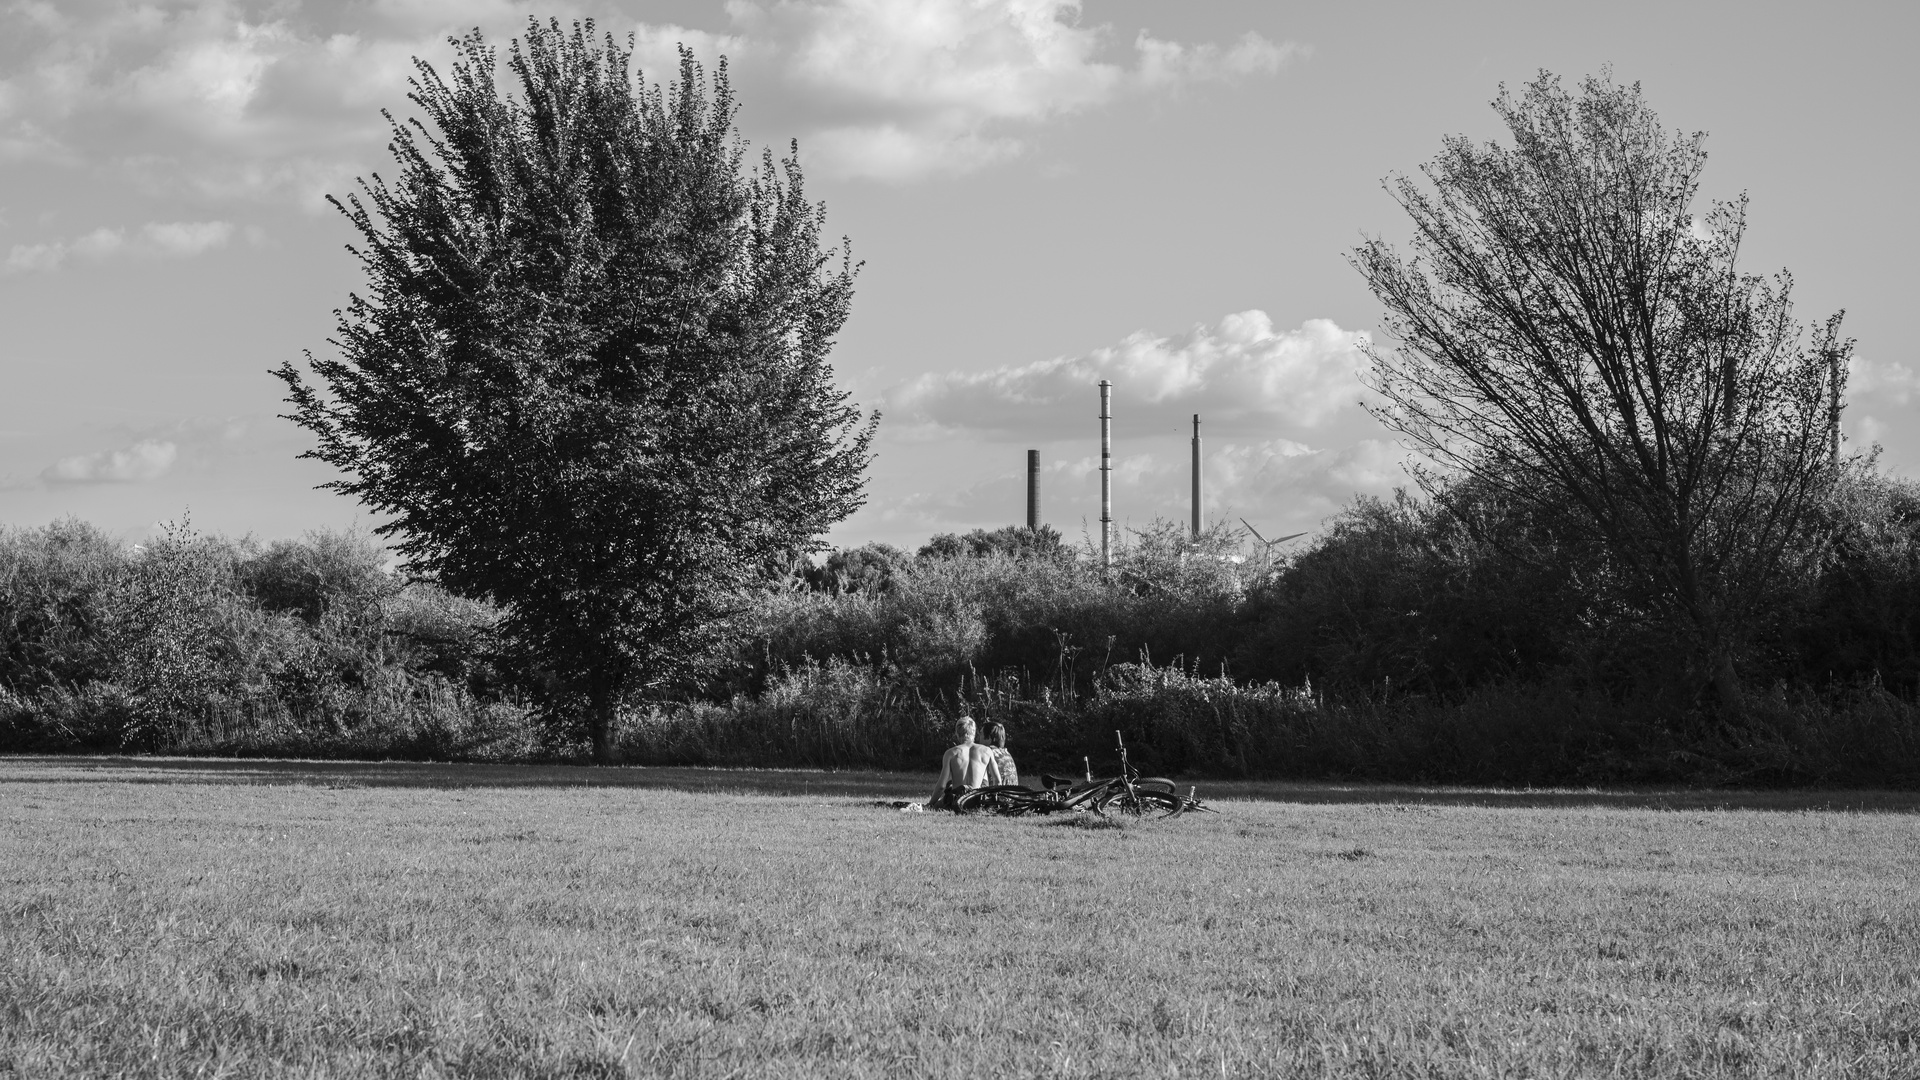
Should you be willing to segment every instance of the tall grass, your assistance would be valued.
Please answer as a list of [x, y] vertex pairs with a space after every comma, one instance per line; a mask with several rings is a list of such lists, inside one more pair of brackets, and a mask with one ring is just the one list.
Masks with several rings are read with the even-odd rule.
[[616, 741], [626, 762], [647, 765], [783, 766], [834, 769], [874, 768], [921, 769], [944, 750], [950, 726], [913, 691], [877, 680], [871, 669], [834, 658], [779, 673], [763, 693], [750, 697], [742, 695], [725, 704], [697, 703], [657, 706], [625, 716]]
[[874, 668], [832, 659], [779, 673], [765, 693], [720, 704], [661, 705], [629, 717], [619, 740], [628, 761], [639, 764], [926, 770], [949, 742], [950, 719], [962, 713], [1006, 725], [1023, 772], [1068, 775], [1117, 769], [1116, 732], [1139, 767], [1172, 775], [1526, 786], [1675, 782], [1743, 786], [1814, 785], [1920, 787], [1920, 709], [1874, 686], [1824, 696], [1784, 690], [1757, 703], [1741, 724], [1678, 728], [1659, 722], [1657, 707], [1593, 696], [1566, 685], [1525, 684], [1486, 688], [1454, 703], [1421, 697], [1328, 699], [1307, 686], [1249, 685], [1172, 666], [1112, 665], [1083, 698], [1068, 703], [1017, 696], [1017, 681], [971, 678], [931, 695], [884, 680]]

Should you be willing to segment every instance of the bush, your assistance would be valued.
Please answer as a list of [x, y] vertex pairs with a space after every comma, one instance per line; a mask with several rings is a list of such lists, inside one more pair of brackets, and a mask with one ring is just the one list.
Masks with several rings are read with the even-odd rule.
[[[1000, 549], [991, 532], [946, 558], [871, 545], [828, 558], [831, 576], [742, 598], [741, 646], [730, 669], [680, 699], [626, 702], [616, 745], [634, 763], [930, 770], [959, 714], [1006, 723], [1025, 775], [1112, 769], [1116, 729], [1144, 769], [1171, 774], [1509, 785], [1624, 783], [1920, 785], [1920, 487], [1854, 467], [1824, 509], [1834, 540], [1769, 626], [1745, 674], [1759, 690], [1741, 713], [1706, 705], [1659, 666], [1657, 634], [1582, 599], [1582, 577], [1605, 570], [1551, 522], [1484, 489], [1453, 488], [1441, 502], [1359, 500], [1298, 556], [1281, 560], [1219, 528], [1196, 539], [1166, 521], [1121, 535], [1111, 572], [1084, 558]], [[584, 756], [559, 692], [517, 656], [496, 608], [396, 577], [366, 538], [321, 534], [262, 547], [174, 532], [131, 549], [76, 521], [0, 533], [0, 750], [494, 759]]]
[[1803, 685], [1875, 683], [1909, 699], [1920, 692], [1920, 484], [1857, 468], [1849, 472], [1824, 511], [1834, 535], [1815, 577], [1777, 629], [1768, 675]]
[[808, 589], [835, 594], [850, 592], [880, 592], [890, 589], [895, 572], [911, 564], [912, 557], [900, 549], [884, 543], [871, 543], [857, 548], [831, 551], [819, 566], [807, 565], [802, 573], [802, 580]]
[[64, 521], [40, 530], [13, 530], [0, 536], [0, 750], [155, 752], [267, 755], [445, 757], [524, 756], [538, 752], [537, 727], [493, 662], [497, 610], [421, 584], [404, 585], [383, 568], [384, 555], [363, 537], [318, 534], [260, 550], [174, 528], [140, 548], [125, 548], [80, 522]]
[[737, 698], [725, 706], [700, 703], [656, 706], [623, 718], [618, 744], [623, 760], [636, 764], [810, 767], [832, 769], [870, 768], [895, 769], [920, 767], [930, 753], [937, 762], [951, 723], [910, 691], [877, 679], [869, 667], [832, 659], [777, 672], [763, 695]]
[[918, 550], [916, 557], [921, 560], [943, 561], [959, 558], [984, 558], [998, 556], [1015, 559], [1072, 560], [1073, 552], [1065, 546], [1061, 534], [1051, 526], [1041, 525], [1033, 530], [1020, 526], [1009, 526], [991, 531], [978, 528], [963, 536], [954, 534], [938, 534]]
[[16, 529], [0, 532], [0, 685], [26, 698], [48, 687], [76, 685], [104, 675], [108, 658], [97, 643], [110, 606], [109, 594], [126, 570], [127, 552], [94, 527], [70, 518], [37, 530]]
[[910, 564], [894, 564], [886, 589], [774, 593], [758, 598], [742, 621], [748, 635], [724, 693], [759, 693], [773, 672], [831, 658], [873, 667], [880, 677], [912, 683], [924, 692], [952, 690], [965, 677], [984, 673], [1018, 682], [1024, 693], [1069, 701], [1085, 696], [1099, 672], [1113, 663], [1161, 656], [1216, 670], [1225, 661], [1236, 637], [1236, 611], [1250, 579], [1266, 572], [1263, 564], [1250, 564], [1219, 531], [1194, 548], [1171, 523], [1158, 523], [1126, 538], [1119, 548], [1114, 575], [1076, 559], [1011, 554], [985, 547], [946, 559], [923, 554]]
[[265, 550], [242, 559], [236, 569], [237, 587], [265, 611], [295, 615], [310, 625], [317, 625], [325, 613], [345, 606], [361, 611], [374, 607], [398, 589], [398, 581], [386, 571], [387, 554], [370, 536], [354, 533], [317, 532], [299, 541], [276, 541]]

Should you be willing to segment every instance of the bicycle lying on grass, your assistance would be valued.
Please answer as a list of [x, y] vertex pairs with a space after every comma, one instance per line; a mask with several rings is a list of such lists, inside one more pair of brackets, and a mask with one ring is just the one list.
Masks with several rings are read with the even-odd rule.
[[1101, 779], [1092, 779], [1090, 766], [1084, 783], [1053, 776], [1043, 776], [1044, 791], [1017, 785], [1000, 785], [978, 788], [962, 794], [955, 802], [955, 812], [1015, 815], [1089, 811], [1104, 816], [1117, 814], [1137, 818], [1172, 818], [1190, 811], [1215, 812], [1196, 799], [1192, 786], [1186, 796], [1179, 795], [1173, 781], [1158, 777], [1142, 777], [1131, 764], [1120, 732], [1115, 731], [1120, 759], [1120, 775]]

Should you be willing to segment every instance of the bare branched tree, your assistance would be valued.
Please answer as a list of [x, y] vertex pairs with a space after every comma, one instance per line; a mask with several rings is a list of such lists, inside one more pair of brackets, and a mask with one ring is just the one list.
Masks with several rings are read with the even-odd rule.
[[1588, 77], [1577, 99], [1544, 71], [1517, 99], [1504, 89], [1493, 104], [1512, 136], [1512, 147], [1453, 137], [1421, 171], [1428, 184], [1397, 175], [1386, 186], [1414, 223], [1410, 259], [1377, 238], [1356, 249], [1351, 260], [1387, 308], [1386, 329], [1399, 347], [1369, 347], [1374, 385], [1387, 403], [1376, 412], [1432, 464], [1418, 475], [1431, 492], [1452, 476], [1471, 475], [1525, 499], [1554, 503], [1605, 556], [1595, 584], [1618, 614], [1667, 634], [1727, 705], [1740, 701], [1737, 663], [1771, 594], [1813, 551], [1810, 510], [1833, 472], [1839, 400], [1852, 341], [1841, 339], [1839, 313], [1809, 333], [1794, 317], [1786, 272], [1764, 279], [1736, 268], [1747, 217], [1745, 196], [1694, 214], [1705, 136], [1668, 134], [1634, 87]]

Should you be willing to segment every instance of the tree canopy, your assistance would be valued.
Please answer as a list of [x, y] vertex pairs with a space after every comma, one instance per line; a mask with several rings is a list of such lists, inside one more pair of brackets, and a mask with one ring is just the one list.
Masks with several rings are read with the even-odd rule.
[[1061, 534], [1051, 526], [1042, 524], [1036, 530], [1022, 526], [1005, 526], [995, 530], [977, 528], [964, 535], [948, 533], [935, 535], [916, 552], [918, 558], [942, 559], [972, 557], [979, 558], [1001, 555], [1015, 559], [1034, 558], [1053, 559], [1072, 558], [1073, 552], [1064, 545]]
[[508, 608], [506, 630], [550, 671], [561, 700], [583, 705], [597, 756], [607, 758], [613, 712], [626, 694], [683, 676], [724, 638], [727, 617], [769, 561], [817, 546], [816, 538], [861, 505], [873, 425], [834, 383], [828, 355], [849, 313], [855, 269], [844, 249], [821, 248], [824, 207], [806, 202], [797, 154], [748, 168], [724, 59], [709, 76], [685, 48], [671, 85], [649, 84], [610, 36], [597, 43], [593, 25], [532, 22], [505, 59], [516, 95], [495, 84], [497, 54], [477, 32], [459, 40], [448, 78], [418, 59], [409, 97], [421, 116], [403, 123], [388, 115], [398, 176], [366, 179], [338, 207], [355, 229], [367, 286], [339, 312], [334, 356], [307, 356], [313, 383], [289, 362], [276, 372], [290, 390], [291, 417], [318, 437], [313, 456], [346, 474], [329, 485], [389, 517], [381, 528], [413, 571]]
[[1601, 552], [1589, 585], [1606, 614], [1664, 632], [1728, 700], [1739, 697], [1735, 664], [1773, 590], [1813, 549], [1812, 511], [1834, 470], [1839, 406], [1852, 342], [1841, 338], [1839, 314], [1809, 332], [1793, 317], [1790, 276], [1759, 277], [1736, 266], [1747, 219], [1745, 196], [1695, 214], [1705, 136], [1667, 133], [1639, 90], [1588, 77], [1576, 98], [1544, 71], [1518, 98], [1503, 90], [1494, 104], [1512, 139], [1511, 147], [1452, 137], [1417, 179], [1393, 176], [1387, 187], [1414, 225], [1409, 258], [1377, 238], [1356, 249], [1352, 261], [1387, 309], [1386, 328], [1399, 347], [1370, 347], [1374, 384], [1388, 402], [1378, 413], [1441, 470], [1423, 475], [1430, 490], [1462, 475], [1553, 511], [1573, 540]]

